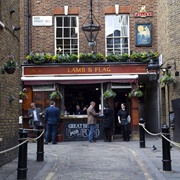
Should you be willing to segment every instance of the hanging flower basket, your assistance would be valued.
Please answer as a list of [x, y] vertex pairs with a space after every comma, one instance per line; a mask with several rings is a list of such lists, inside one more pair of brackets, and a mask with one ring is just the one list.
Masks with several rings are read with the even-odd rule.
[[0, 67], [0, 73], [3, 74], [6, 72], [9, 74], [13, 74], [15, 71], [18, 65], [18, 64], [15, 60], [13, 55], [8, 55], [8, 59], [9, 59], [7, 62], [2, 65], [2, 67]]
[[158, 80], [160, 84], [165, 85], [172, 83], [176, 83], [176, 78], [171, 75], [171, 73], [167, 73], [167, 74], [163, 76]]
[[27, 99], [29, 97], [26, 95], [27, 94], [21, 91], [19, 93], [19, 99]]
[[105, 91], [103, 95], [104, 99], [113, 98], [117, 97], [116, 96], [116, 93], [113, 91], [111, 90], [113, 89], [109, 89]]
[[61, 99], [63, 97], [61, 93], [62, 92], [60, 92], [57, 90], [55, 91], [50, 94], [50, 98], [51, 100], [56, 99]]
[[128, 97], [130, 98], [135, 97], [142, 97], [143, 96], [143, 92], [139, 89], [134, 89], [129, 93]]

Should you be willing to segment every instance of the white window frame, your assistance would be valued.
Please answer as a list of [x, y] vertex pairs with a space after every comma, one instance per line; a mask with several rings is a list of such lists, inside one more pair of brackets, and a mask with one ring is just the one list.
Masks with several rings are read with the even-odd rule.
[[[54, 33], [55, 31], [54, 36], [54, 45], [55, 49], [54, 50], [55, 54], [57, 54], [57, 48], [60, 48], [58, 47], [57, 46], [56, 41], [57, 39], [61, 39], [61, 38], [57, 38], [56, 36], [57, 28], [56, 18], [60, 17], [64, 17], [62, 18], [67, 17], [76, 17], [77, 23], [77, 47], [78, 45], [77, 50], [77, 56], [79, 53], [79, 17], [75, 15], [71, 15], [65, 16], [66, 15], [62, 15], [60, 16], [55, 16], [54, 19]], [[60, 53], [62, 54], [66, 54], [68, 53], [64, 53], [65, 49], [64, 51], [64, 47], [60, 47], [62, 52]], [[68, 54], [72, 54], [72, 50], [71, 45], [69, 49], [70, 51]], [[63, 36], [62, 39], [67, 39], [67, 38], [63, 38]], [[69, 39], [73, 39], [71, 38], [69, 38]], [[63, 28], [64, 30], [64, 27]]]
[[[117, 15], [120, 19], [120, 17], [125, 15], [128, 16], [128, 25], [127, 29], [128, 35], [126, 36], [120, 36], [119, 35], [120, 39], [124, 37], [127, 37], [128, 41], [128, 54], [130, 54], [130, 28], [129, 15], [128, 14], [124, 14], [114, 15], [110, 14], [112, 15], [106, 15], [105, 18], [105, 44], [106, 56], [108, 53], [107, 48], [108, 50], [107, 45], [107, 38], [106, 33], [107, 35], [106, 31], [107, 33], [107, 26], [106, 17], [108, 16], [112, 16], [117, 17]], [[122, 49], [122, 44], [120, 45], [121, 47], [120, 46], [121, 53], [120, 54], [124, 53], [122, 51], [123, 47]], [[113, 52], [111, 53], [115, 53], [115, 48], [113, 43]], [[111, 37], [114, 39], [114, 36]], [[115, 28], [114, 29], [115, 31]]]

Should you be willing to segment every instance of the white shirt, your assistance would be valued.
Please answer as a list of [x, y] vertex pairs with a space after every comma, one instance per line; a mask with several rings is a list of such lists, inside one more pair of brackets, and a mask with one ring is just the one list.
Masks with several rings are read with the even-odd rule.
[[36, 109], [34, 109], [33, 112], [34, 117], [34, 121], [38, 121], [38, 119]]

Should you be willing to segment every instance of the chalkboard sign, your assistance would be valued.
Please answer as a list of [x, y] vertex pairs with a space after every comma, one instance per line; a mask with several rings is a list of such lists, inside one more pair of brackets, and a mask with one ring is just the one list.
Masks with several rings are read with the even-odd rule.
[[[75, 120], [77, 121], [71, 120], [64, 120], [63, 123], [63, 129], [64, 141], [69, 141], [84, 140], [88, 140], [89, 128], [86, 122], [86, 121], [79, 120], [81, 121]], [[95, 138], [99, 139], [103, 139], [103, 121], [99, 121], [96, 125], [95, 130]]]
[[172, 112], [169, 112], [169, 123], [170, 127], [174, 127], [174, 112], [170, 111]]

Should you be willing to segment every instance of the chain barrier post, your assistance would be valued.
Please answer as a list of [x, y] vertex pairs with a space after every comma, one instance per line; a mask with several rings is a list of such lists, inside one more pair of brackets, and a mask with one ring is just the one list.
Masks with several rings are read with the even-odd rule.
[[[39, 138], [38, 138], [37, 143], [37, 161], [44, 161], [44, 135], [43, 135]], [[39, 137], [43, 131], [43, 125], [44, 124], [40, 123], [38, 125], [38, 132], [37, 133], [38, 137]]]
[[[26, 143], [22, 144], [19, 148], [18, 162], [17, 177], [18, 180], [26, 180], [27, 178], [27, 168], [28, 170], [27, 165], [27, 150], [28, 140]], [[23, 129], [19, 130], [19, 143], [23, 143], [22, 142], [27, 140], [27, 131]]]
[[[145, 148], [145, 132], [143, 127], [141, 126], [139, 127], [140, 139], [140, 148]], [[143, 118], [140, 118], [139, 123], [144, 124], [145, 124], [145, 122]]]
[[[162, 152], [163, 160], [162, 158], [163, 166], [163, 170], [166, 171], [171, 171], [171, 163], [170, 148], [170, 142], [168, 141], [162, 136]], [[170, 139], [169, 128], [167, 125], [163, 125], [162, 128], [162, 134], [168, 139]]]

